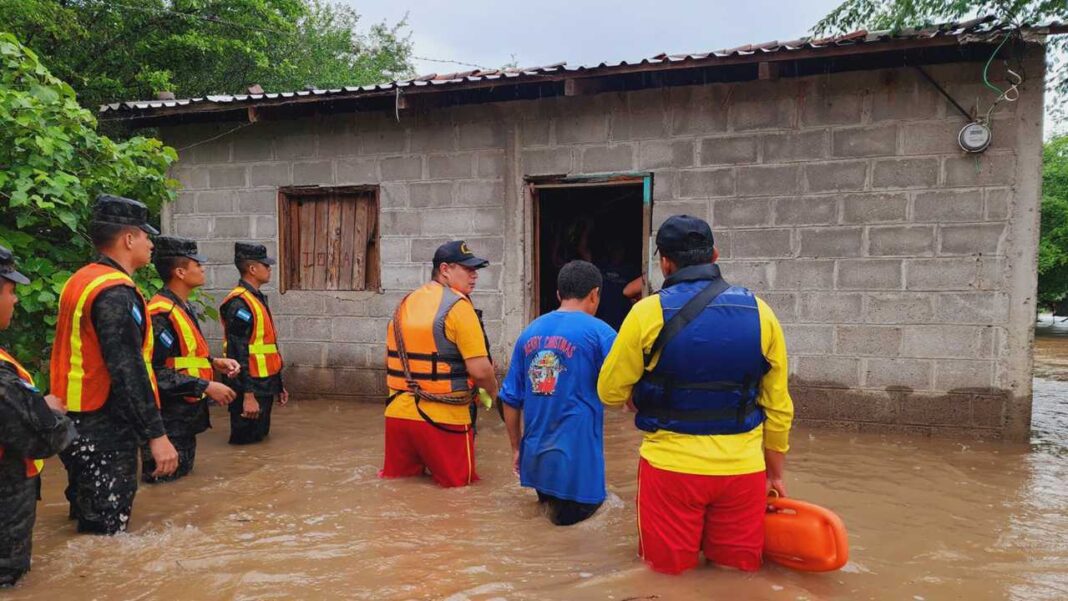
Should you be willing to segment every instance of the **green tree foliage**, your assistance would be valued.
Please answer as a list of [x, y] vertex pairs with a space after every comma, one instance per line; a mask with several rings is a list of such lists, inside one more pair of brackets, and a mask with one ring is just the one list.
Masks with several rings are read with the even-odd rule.
[[1068, 297], [1068, 136], [1060, 136], [1049, 141], [1044, 145], [1043, 190], [1041, 217], [1041, 233], [1038, 262], [1038, 300], [1041, 305], [1050, 307]]
[[350, 8], [324, 0], [0, 0], [0, 31], [10, 31], [39, 55], [57, 77], [71, 83], [84, 107], [95, 108], [102, 103], [153, 97], [157, 91], [170, 91], [181, 97], [243, 92], [248, 85], [258, 84], [268, 91], [300, 90], [309, 85], [328, 87], [374, 83], [410, 75], [411, 43], [403, 32], [405, 24], [374, 24], [363, 33], [358, 33], [359, 15]]
[[174, 150], [151, 138], [135, 137], [119, 143], [97, 133], [97, 123], [91, 112], [79, 106], [73, 88], [52, 75], [32, 51], [20, 44], [12, 34], [0, 33], [0, 244], [12, 249], [20, 260], [20, 270], [33, 280], [32, 284], [18, 287], [20, 299], [13, 328], [2, 334], [3, 345], [34, 369], [43, 368], [56, 321], [59, 293], [69, 275], [94, 255], [86, 233], [92, 199], [104, 191], [146, 201], [156, 216], [163, 203], [174, 198], [177, 182], [166, 177], [168, 166], [178, 158]]

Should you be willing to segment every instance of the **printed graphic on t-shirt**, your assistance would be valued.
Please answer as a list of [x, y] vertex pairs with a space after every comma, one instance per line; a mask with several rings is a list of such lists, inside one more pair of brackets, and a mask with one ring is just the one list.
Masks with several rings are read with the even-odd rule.
[[533, 394], [547, 396], [555, 394], [560, 374], [566, 370], [555, 350], [542, 350], [536, 354], [529, 367], [528, 374], [531, 384]]

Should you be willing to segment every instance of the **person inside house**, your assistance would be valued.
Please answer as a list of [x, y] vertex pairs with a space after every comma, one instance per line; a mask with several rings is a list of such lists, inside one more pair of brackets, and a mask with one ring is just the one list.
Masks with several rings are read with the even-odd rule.
[[389, 478], [418, 476], [427, 473], [442, 487], [466, 486], [478, 480], [470, 406], [477, 399], [479, 387], [493, 400], [497, 395], [497, 383], [485, 336], [470, 296], [476, 285], [480, 270], [488, 266], [488, 261], [473, 254], [465, 241], [451, 241], [440, 246], [433, 256], [431, 281], [411, 292], [399, 304], [387, 328], [387, 385], [389, 392], [385, 414], [385, 455], [380, 477]]
[[701, 552], [710, 563], [748, 571], [759, 569], [762, 559], [766, 497], [770, 490], [785, 497], [784, 469], [794, 408], [788, 390], [787, 354], [782, 328], [770, 307], [746, 288], [730, 285], [721, 276], [712, 232], [706, 221], [683, 214], [670, 217], [657, 231], [656, 245], [665, 282], [659, 293], [639, 301], [628, 314], [598, 376], [598, 392], [605, 405], [618, 406], [633, 401], [636, 426], [645, 433], [640, 449], [637, 503], [640, 555], [655, 571], [676, 574], [697, 566]]
[[243, 445], [261, 442], [270, 434], [272, 408], [276, 400], [282, 407], [288, 403], [288, 394], [282, 377], [283, 361], [278, 345], [277, 333], [266, 295], [261, 288], [270, 282], [275, 259], [268, 256], [265, 245], [245, 242], [235, 242], [234, 262], [241, 278], [235, 287], [224, 299], [219, 309], [224, 333], [224, 350], [227, 358], [234, 360], [238, 365], [237, 374], [223, 379], [240, 397], [229, 404], [231, 429], [229, 443], [235, 445]]
[[110, 535], [127, 530], [137, 489], [138, 448], [146, 442], [155, 464], [154, 477], [166, 476], [177, 470], [178, 454], [165, 431], [160, 411], [156, 379], [151, 363], [154, 338], [146, 302], [130, 275], [150, 263], [153, 244], [149, 236], [160, 234], [148, 221], [148, 207], [136, 200], [105, 194], [95, 200], [88, 234], [101, 257], [72, 274], [62, 290], [50, 365], [51, 393], [62, 400], [80, 436], [60, 457], [68, 471], [67, 497], [70, 503], [70, 517], [77, 520], [78, 532]]
[[551, 522], [561, 526], [571, 525], [592, 517], [606, 497], [603, 443], [603, 409], [596, 388], [599, 371], [617, 333], [603, 321], [596, 318], [602, 287], [601, 272], [591, 263], [577, 259], [565, 265], [559, 272], [557, 286], [560, 308], [537, 319], [526, 328], [516, 341], [508, 373], [502, 384], [500, 395], [515, 466], [522, 486], [534, 489]]
[[[77, 435], [72, 422], [64, 415], [65, 410], [60, 399], [52, 395], [44, 396], [38, 389], [31, 374], [6, 349], [0, 348], [0, 588], [14, 585], [31, 567], [32, 536], [40, 487], [39, 475], [44, 467], [44, 459], [64, 450]], [[16, 286], [30, 284], [30, 280], [17, 271], [14, 257], [9, 249], [0, 245], [0, 332], [9, 328], [18, 299]]]
[[142, 479], [149, 483], [175, 480], [186, 475], [193, 469], [196, 453], [196, 436], [211, 427], [208, 406], [209, 399], [221, 405], [228, 405], [237, 395], [231, 387], [213, 380], [215, 369], [233, 379], [241, 369], [234, 359], [211, 356], [209, 346], [202, 333], [198, 316], [189, 302], [192, 292], [205, 283], [204, 257], [199, 255], [196, 241], [185, 238], [160, 236], [155, 239], [153, 263], [164, 285], [150, 301], [148, 308], [156, 338], [152, 360], [158, 383], [164, 427], [179, 455], [178, 469], [169, 476], [152, 476], [156, 465], [149, 452], [142, 452]]

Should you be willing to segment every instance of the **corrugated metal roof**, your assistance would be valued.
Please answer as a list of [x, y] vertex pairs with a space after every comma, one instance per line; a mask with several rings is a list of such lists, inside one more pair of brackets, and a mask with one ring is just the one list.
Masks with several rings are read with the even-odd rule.
[[[805, 50], [826, 50], [834, 48], [853, 47], [905, 40], [921, 40], [942, 37], [957, 37], [961, 43], [985, 41], [1014, 27], [1009, 25], [997, 23], [993, 15], [967, 21], [944, 23], [923, 28], [876, 31], [859, 30], [848, 34], [822, 38], [806, 37], [784, 42], [774, 41], [708, 52], [681, 54], [661, 54], [636, 61], [612, 63], [603, 62], [592, 66], [568, 66], [565, 62], [535, 67], [468, 71], [442, 74], [434, 73], [410, 79], [364, 86], [350, 86], [332, 89], [311, 89], [291, 92], [227, 95], [210, 95], [191, 99], [130, 101], [107, 104], [100, 107], [101, 114], [135, 112], [142, 116], [150, 116], [155, 110], [200, 105], [254, 105], [264, 101], [294, 99], [317, 96], [328, 97], [342, 96], [355, 97], [368, 94], [426, 88], [451, 88], [479, 82], [519, 81], [571, 74], [587, 76], [598, 74], [610, 75], [616, 69], [639, 66], [667, 66], [688, 63], [713, 65], [719, 60]], [[1024, 29], [1028, 32], [1040, 35], [1053, 32], [1063, 32], [1068, 25], [1053, 23]]]

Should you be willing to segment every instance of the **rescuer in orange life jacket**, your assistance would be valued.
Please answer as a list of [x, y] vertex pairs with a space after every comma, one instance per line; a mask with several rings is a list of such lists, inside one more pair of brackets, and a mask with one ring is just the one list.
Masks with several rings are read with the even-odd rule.
[[188, 302], [191, 293], [205, 283], [205, 275], [202, 264], [205, 260], [199, 253], [196, 241], [185, 238], [160, 236], [155, 239], [153, 258], [155, 268], [166, 285], [150, 300], [148, 308], [156, 338], [152, 361], [160, 391], [161, 411], [166, 431], [179, 455], [178, 469], [170, 476], [154, 477], [155, 463], [148, 452], [142, 453], [142, 479], [147, 482], [171, 481], [186, 475], [193, 469], [196, 451], [196, 435], [211, 427], [208, 409], [208, 399], [227, 406], [237, 396], [233, 389], [212, 379], [215, 369], [231, 377], [235, 377], [241, 368], [234, 359], [211, 356], [209, 347], [201, 331], [197, 315]]
[[[28, 371], [0, 347], [0, 587], [13, 585], [30, 567], [32, 535], [39, 489], [39, 474], [44, 466], [43, 458], [51, 456], [67, 447], [76, 435], [72, 422], [63, 415], [64, 411], [61, 401], [52, 395], [42, 397]], [[16, 285], [31, 282], [16, 270], [13, 254], [0, 245], [0, 330], [6, 330], [10, 324], [17, 300]]]
[[241, 397], [229, 405], [231, 422], [230, 444], [240, 445], [260, 442], [269, 435], [272, 408], [276, 398], [283, 407], [289, 400], [282, 377], [283, 361], [277, 345], [277, 337], [272, 315], [261, 287], [270, 281], [275, 259], [267, 256], [266, 247], [260, 244], [235, 242], [235, 263], [241, 278], [238, 284], [224, 299], [220, 311], [224, 334], [224, 350], [227, 357], [236, 360], [241, 371], [226, 381]]
[[387, 386], [390, 394], [385, 414], [385, 461], [379, 477], [411, 477], [428, 472], [443, 487], [463, 486], [477, 480], [471, 413], [469, 407], [477, 397], [477, 388], [483, 388], [492, 400], [497, 397], [497, 383], [482, 327], [469, 296], [475, 287], [479, 270], [487, 266], [489, 261], [475, 256], [463, 241], [451, 241], [438, 248], [433, 258], [432, 281], [413, 291], [402, 300], [387, 328]]
[[147, 222], [148, 208], [137, 200], [102, 194], [94, 202], [89, 234], [101, 257], [73, 274], [62, 290], [51, 359], [51, 393], [63, 400], [80, 436], [61, 456], [68, 473], [67, 495], [71, 518], [78, 519], [78, 532], [112, 534], [126, 530], [137, 488], [138, 447], [146, 441], [157, 466], [154, 476], [168, 475], [177, 469], [178, 454], [166, 435], [159, 409], [159, 399], [151, 361], [154, 338], [146, 302], [130, 275], [150, 262], [153, 245], [148, 236], [160, 233]]

